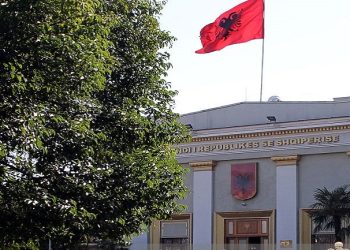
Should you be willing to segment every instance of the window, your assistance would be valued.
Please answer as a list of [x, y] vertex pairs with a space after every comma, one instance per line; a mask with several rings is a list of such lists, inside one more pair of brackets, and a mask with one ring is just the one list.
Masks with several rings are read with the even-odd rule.
[[160, 227], [161, 227], [160, 241], [161, 245], [161, 250], [187, 250], [189, 249], [190, 239], [189, 234], [190, 236], [189, 229], [189, 219], [185, 219], [187, 220], [177, 220], [165, 221], [161, 221]]

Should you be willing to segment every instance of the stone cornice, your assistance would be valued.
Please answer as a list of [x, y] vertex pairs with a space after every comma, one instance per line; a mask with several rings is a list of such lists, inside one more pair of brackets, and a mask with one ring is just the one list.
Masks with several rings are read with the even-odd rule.
[[213, 141], [228, 140], [239, 139], [254, 138], [274, 136], [289, 135], [309, 133], [329, 132], [334, 131], [346, 130], [350, 129], [350, 125], [337, 125], [335, 126], [327, 126], [308, 128], [287, 129], [283, 130], [275, 130], [259, 132], [246, 133], [222, 135], [209, 136], [201, 137], [194, 137], [192, 138], [192, 142], [202, 142]]
[[276, 166], [280, 166], [295, 165], [295, 166], [297, 165], [300, 158], [300, 156], [298, 155], [291, 155], [289, 156], [279, 156], [271, 157], [271, 160], [275, 162]]
[[212, 161], [207, 161], [203, 162], [197, 162], [189, 163], [190, 167], [192, 167], [193, 171], [213, 171], [216, 164], [216, 162]]

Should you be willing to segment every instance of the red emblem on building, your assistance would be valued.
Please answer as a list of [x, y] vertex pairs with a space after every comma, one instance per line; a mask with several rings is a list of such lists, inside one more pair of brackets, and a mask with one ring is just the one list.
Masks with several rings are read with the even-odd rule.
[[231, 167], [231, 192], [234, 197], [239, 200], [247, 200], [252, 198], [256, 195], [257, 189], [257, 163], [244, 163], [242, 164], [233, 164]]

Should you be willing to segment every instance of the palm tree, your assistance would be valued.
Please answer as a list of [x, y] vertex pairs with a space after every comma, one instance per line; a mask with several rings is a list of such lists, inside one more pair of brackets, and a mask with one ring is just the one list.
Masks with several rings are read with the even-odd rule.
[[344, 240], [345, 235], [350, 235], [350, 227], [342, 227], [342, 221], [345, 221], [350, 218], [350, 191], [347, 190], [350, 185], [343, 185], [331, 191], [324, 187], [321, 189], [316, 189], [314, 195], [315, 203], [311, 205], [312, 210], [311, 213], [311, 217], [316, 226], [314, 229], [315, 232], [322, 230], [334, 229], [335, 233], [335, 237], [336, 241], [340, 241]]

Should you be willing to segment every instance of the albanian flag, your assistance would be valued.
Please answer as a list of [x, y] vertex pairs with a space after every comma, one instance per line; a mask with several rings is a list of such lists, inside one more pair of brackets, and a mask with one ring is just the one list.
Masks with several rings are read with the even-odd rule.
[[229, 45], [246, 42], [255, 39], [261, 39], [264, 37], [263, 30], [263, 17], [264, 5], [263, 0], [247, 0], [220, 15], [213, 23], [208, 24], [201, 29], [200, 37], [203, 48], [196, 51], [196, 53], [202, 54], [203, 53], [209, 53], [215, 51], [220, 50]]

